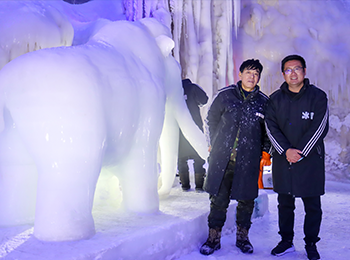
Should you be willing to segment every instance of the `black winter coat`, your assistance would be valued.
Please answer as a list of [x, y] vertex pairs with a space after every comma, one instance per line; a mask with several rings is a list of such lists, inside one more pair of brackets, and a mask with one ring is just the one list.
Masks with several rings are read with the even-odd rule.
[[[203, 123], [202, 118], [200, 114], [200, 107], [206, 104], [208, 100], [208, 96], [206, 94], [204, 90], [197, 85], [193, 83], [188, 79], [182, 80], [182, 85], [184, 90], [184, 94], [186, 101], [187, 106], [192, 117], [197, 126], [203, 131]], [[199, 156], [197, 153], [184, 136], [180, 129], [179, 144], [179, 150], [178, 154], [179, 158], [190, 158], [194, 159], [194, 157], [198, 158]]]
[[[305, 79], [304, 84], [299, 93], [294, 95], [288, 90], [288, 86], [286, 82], [281, 85], [280, 89], [273, 93], [270, 97], [266, 112], [266, 126], [269, 138], [275, 149], [273, 153], [273, 162], [272, 171], [274, 192], [285, 194], [289, 194], [300, 197], [318, 196], [324, 194], [325, 178], [325, 170], [324, 159], [325, 153], [323, 140], [328, 131], [328, 113], [327, 96], [323, 91], [316, 87], [309, 84], [309, 80]], [[299, 149], [304, 157], [301, 161], [290, 165], [286, 158], [285, 152], [290, 148], [294, 148]]]
[[258, 182], [260, 159], [263, 151], [269, 152], [270, 147], [270, 143], [266, 133], [264, 124], [265, 106], [269, 98], [259, 91], [259, 86], [244, 99], [242, 94], [241, 81], [236, 85], [232, 85], [221, 90], [215, 98], [208, 112], [207, 121], [208, 122], [211, 148], [209, 159], [209, 164], [207, 176], [205, 180], [204, 188], [210, 195], [217, 195], [226, 170], [238, 131], [240, 129], [238, 141], [236, 161], [230, 198], [238, 200], [250, 200], [258, 197]]

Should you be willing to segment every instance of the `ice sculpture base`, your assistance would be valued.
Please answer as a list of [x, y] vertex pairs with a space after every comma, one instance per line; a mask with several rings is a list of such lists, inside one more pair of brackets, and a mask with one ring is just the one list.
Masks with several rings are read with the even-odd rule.
[[[97, 259], [101, 260], [124, 259], [134, 260], [138, 259], [147, 260], [161, 259], [165, 256], [179, 257], [196, 249], [207, 238], [207, 219], [209, 208], [208, 193], [183, 192], [178, 184], [172, 189], [168, 199], [160, 201], [160, 213], [151, 215], [132, 215], [120, 212], [115, 213], [111, 210], [101, 209], [95, 209], [93, 213], [96, 227], [96, 235], [90, 239], [70, 242], [42, 242], [33, 237], [33, 229], [31, 225], [6, 228], [0, 228], [0, 258], [8, 260], [18, 259], [35, 260], [90, 260]], [[227, 221], [222, 234], [226, 235], [235, 232], [235, 222], [236, 202], [232, 201], [228, 210]], [[258, 210], [254, 211], [253, 218], [263, 216], [268, 208], [268, 197], [266, 192], [262, 190], [256, 201]]]

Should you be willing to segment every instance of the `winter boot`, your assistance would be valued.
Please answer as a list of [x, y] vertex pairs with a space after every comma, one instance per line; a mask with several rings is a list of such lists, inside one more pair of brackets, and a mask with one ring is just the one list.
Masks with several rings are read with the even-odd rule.
[[195, 182], [196, 188], [195, 188], [197, 192], [203, 192], [204, 175], [204, 173], [195, 173]]
[[181, 186], [182, 186], [182, 190], [184, 191], [188, 191], [190, 189], [190, 185], [189, 174], [188, 172], [180, 172], [179, 174]]
[[209, 231], [209, 235], [206, 242], [202, 245], [200, 249], [200, 253], [204, 255], [209, 255], [213, 253], [215, 251], [220, 249], [221, 247], [220, 241], [221, 237], [221, 228], [210, 228]]
[[308, 259], [311, 260], [316, 260], [320, 259], [320, 256], [317, 250], [317, 248], [315, 244], [316, 243], [308, 243], [310, 244], [306, 244], [305, 247], [307, 254]]
[[248, 235], [248, 229], [238, 226], [237, 225], [236, 240], [236, 246], [244, 253], [253, 253], [253, 247], [249, 240]]

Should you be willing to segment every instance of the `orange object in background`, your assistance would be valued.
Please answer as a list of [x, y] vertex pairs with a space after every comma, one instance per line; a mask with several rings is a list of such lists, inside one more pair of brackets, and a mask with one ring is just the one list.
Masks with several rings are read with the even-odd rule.
[[271, 164], [271, 155], [264, 151], [262, 153], [262, 157], [260, 161], [260, 167], [259, 174], [258, 185], [259, 189], [264, 189], [262, 174], [263, 176], [263, 167], [266, 166], [270, 166]]

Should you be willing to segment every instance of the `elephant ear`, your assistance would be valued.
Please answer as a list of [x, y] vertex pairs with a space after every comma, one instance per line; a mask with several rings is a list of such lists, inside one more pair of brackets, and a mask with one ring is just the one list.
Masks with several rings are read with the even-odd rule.
[[172, 39], [167, 36], [163, 35], [161, 35], [155, 38], [155, 39], [164, 57], [167, 57], [171, 52], [171, 50], [175, 47], [175, 43]]
[[139, 20], [135, 23], [137, 23], [141, 24], [147, 28], [149, 32], [155, 39], [164, 57], [167, 57], [175, 46], [175, 42], [173, 41], [171, 37], [172, 37], [169, 27], [157, 19], [155, 18], [144, 18]]

